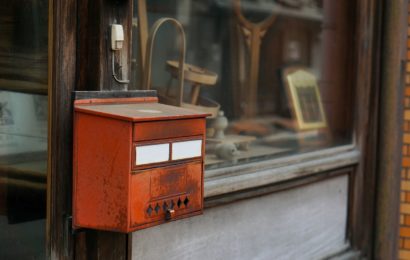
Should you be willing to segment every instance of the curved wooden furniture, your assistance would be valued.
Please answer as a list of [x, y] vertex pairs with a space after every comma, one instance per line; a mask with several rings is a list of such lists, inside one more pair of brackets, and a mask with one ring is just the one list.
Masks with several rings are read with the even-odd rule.
[[[218, 76], [216, 73], [200, 67], [184, 63], [185, 76], [184, 80], [189, 82], [192, 84], [191, 97], [191, 104], [197, 105], [199, 96], [200, 90], [201, 85], [208, 86], [213, 86], [217, 83]], [[166, 62], [167, 66], [166, 65], [167, 70], [171, 73], [172, 77], [176, 78], [179, 70], [179, 66], [177, 61], [170, 60]]]
[[259, 74], [260, 52], [260, 48], [262, 39], [268, 30], [276, 20], [276, 15], [272, 15], [260, 22], [254, 23], [245, 18], [242, 12], [241, 7], [241, 0], [233, 0], [233, 9], [238, 25], [248, 47], [250, 52], [249, 67], [248, 71], [249, 71], [247, 86], [246, 101], [247, 105], [245, 109], [245, 117], [252, 117], [256, 115], [257, 111], [257, 106], [256, 108], [257, 100], [258, 86]]

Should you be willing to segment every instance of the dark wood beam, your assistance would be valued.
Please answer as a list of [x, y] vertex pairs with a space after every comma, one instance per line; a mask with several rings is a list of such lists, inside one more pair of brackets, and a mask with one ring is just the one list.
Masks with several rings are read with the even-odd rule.
[[379, 85], [381, 41], [381, 21], [382, 15], [381, 0], [361, 0], [359, 1], [353, 1], [352, 11], [355, 15], [355, 23], [354, 40], [352, 43], [355, 49], [350, 66], [356, 69], [351, 83], [355, 84], [355, 125], [354, 129], [356, 145], [361, 152], [361, 159], [351, 180], [350, 187], [350, 197], [348, 231], [348, 237], [354, 249], [360, 250], [363, 256], [372, 260], [373, 247], [374, 225], [374, 205], [376, 190], [376, 168], [378, 144], [378, 128], [379, 118], [378, 112], [380, 83]]
[[49, 86], [49, 133], [48, 166], [49, 176], [48, 181], [47, 244], [47, 253], [49, 258], [54, 259], [72, 259], [73, 255], [72, 245], [73, 241], [68, 221], [71, 214], [71, 195], [72, 187], [71, 183], [72, 169], [72, 109], [71, 94], [75, 87], [76, 63], [77, 21], [77, 0], [51, 0], [49, 6], [50, 13], [49, 20]]
[[406, 51], [407, 47], [407, 32], [408, 0], [391, 1], [385, 0], [383, 7], [384, 12], [383, 27], [381, 66], [380, 118], [379, 144], [378, 149], [376, 209], [374, 249], [374, 259], [398, 259], [399, 218], [400, 198], [401, 162], [402, 147], [403, 105], [404, 83]]
[[[129, 79], [131, 75], [131, 43], [133, 0], [84, 0], [78, 2], [78, 60], [77, 90], [127, 90], [128, 84], [119, 84], [113, 79], [112, 62], [112, 58], [115, 57], [115, 69], [120, 78], [125, 79]], [[110, 24], [121, 24], [124, 29], [124, 44], [122, 50], [113, 52], [111, 51], [110, 28]], [[122, 66], [121, 70], [118, 66]]]
[[[82, 0], [78, 2], [78, 41], [77, 64], [77, 83], [76, 90], [128, 90], [127, 84], [120, 84], [114, 80], [112, 68], [112, 58], [115, 58], [116, 69], [118, 65], [122, 66], [121, 70], [115, 70], [121, 79], [129, 79], [131, 71], [131, 52], [132, 10], [133, 0]], [[86, 230], [77, 234], [75, 241], [75, 259], [127, 259], [128, 249], [128, 235], [119, 233], [90, 230]], [[122, 50], [118, 51], [113, 54], [111, 50], [110, 29], [110, 24], [121, 24], [124, 29], [124, 42]]]
[[123, 24], [125, 35], [124, 48], [115, 54], [116, 64], [122, 64], [122, 78], [128, 78], [130, 74], [132, 0], [50, 0], [50, 67], [49, 71], [50, 83], [50, 101], [49, 106], [50, 116], [49, 120], [50, 128], [48, 199], [47, 238], [48, 257], [54, 259], [127, 259], [128, 236], [124, 234], [86, 230], [72, 234], [70, 217], [72, 213], [71, 197], [72, 191], [72, 92], [76, 90], [127, 90], [127, 85], [116, 83], [112, 76], [112, 53], [110, 49], [110, 25], [114, 23]]

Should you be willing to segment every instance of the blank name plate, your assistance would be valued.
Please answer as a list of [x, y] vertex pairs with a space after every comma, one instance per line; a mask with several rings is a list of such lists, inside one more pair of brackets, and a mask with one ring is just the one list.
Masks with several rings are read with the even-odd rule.
[[172, 160], [176, 160], [192, 158], [199, 157], [202, 155], [202, 140], [192, 140], [188, 141], [176, 142], [172, 144]]
[[136, 149], [136, 165], [141, 165], [155, 163], [165, 162], [169, 160], [169, 143], [164, 143], [166, 144], [160, 144], [148, 145], [138, 146], [134, 149]]

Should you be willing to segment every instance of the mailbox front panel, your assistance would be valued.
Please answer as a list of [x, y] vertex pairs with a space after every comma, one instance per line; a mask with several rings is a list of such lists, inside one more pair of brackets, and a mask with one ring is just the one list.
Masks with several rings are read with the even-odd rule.
[[131, 228], [143, 227], [161, 223], [167, 221], [166, 216], [168, 210], [175, 210], [174, 215], [169, 220], [177, 219], [190, 214], [200, 214], [202, 211], [202, 162], [197, 162], [187, 163], [158, 168], [153, 170], [145, 170], [133, 172], [131, 178], [131, 217], [130, 222]]

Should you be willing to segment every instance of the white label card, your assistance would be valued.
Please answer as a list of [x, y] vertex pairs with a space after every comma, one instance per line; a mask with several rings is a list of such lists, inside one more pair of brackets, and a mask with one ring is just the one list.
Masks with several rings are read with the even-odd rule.
[[136, 149], [136, 165], [141, 165], [155, 163], [164, 162], [169, 160], [169, 151], [170, 151], [169, 147], [170, 143], [165, 143], [167, 144], [159, 144], [151, 145], [137, 146]]
[[188, 141], [176, 142], [172, 144], [172, 160], [177, 160], [190, 158], [199, 157], [202, 155], [202, 140], [192, 140]]

